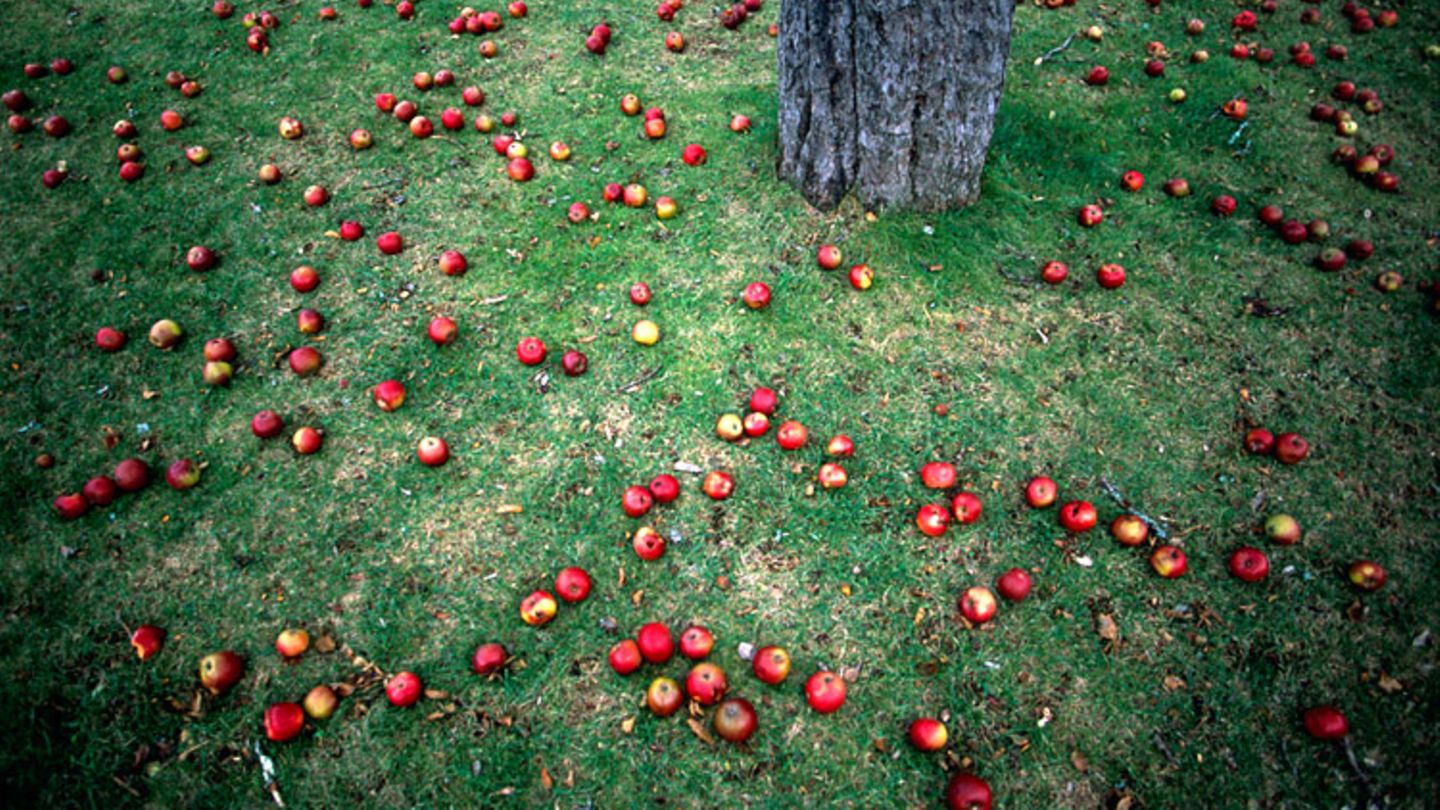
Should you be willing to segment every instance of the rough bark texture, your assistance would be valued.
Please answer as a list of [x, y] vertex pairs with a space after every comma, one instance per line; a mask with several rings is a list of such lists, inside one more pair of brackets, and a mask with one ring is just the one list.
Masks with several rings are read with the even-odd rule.
[[962, 207], [978, 199], [982, 170], [1002, 89], [1015, 0], [783, 0], [779, 29], [779, 92], [780, 172], [816, 207], [833, 208], [852, 187], [866, 208], [894, 207], [933, 210]]

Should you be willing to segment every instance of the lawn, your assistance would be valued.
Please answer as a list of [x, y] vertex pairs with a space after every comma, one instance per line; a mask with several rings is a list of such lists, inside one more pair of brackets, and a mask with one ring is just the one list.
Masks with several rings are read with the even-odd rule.
[[[202, 0], [67, 4], [1, 0], [0, 83], [28, 94], [35, 131], [5, 136], [0, 308], [0, 542], [0, 790], [12, 806], [293, 806], [937, 806], [950, 773], [983, 775], [1002, 807], [1431, 807], [1440, 790], [1436, 499], [1440, 355], [1434, 299], [1421, 288], [1440, 268], [1435, 133], [1440, 130], [1440, 22], [1419, 3], [1399, 6], [1399, 25], [1354, 34], [1338, 3], [1282, 1], [1251, 35], [1229, 29], [1243, 2], [1165, 0], [1018, 6], [1007, 84], [979, 203], [950, 214], [814, 210], [776, 177], [775, 0], [733, 32], [697, 0], [663, 23], [650, 2], [529, 2], [529, 14], [484, 37], [448, 33], [459, 5], [426, 0], [403, 22], [390, 4], [335, 0], [339, 20], [321, 21], [318, 2], [244, 2], [224, 21]], [[706, 714], [654, 717], [643, 702], [651, 678], [686, 674], [681, 658], [622, 677], [606, 664], [610, 646], [650, 621], [709, 627], [732, 692], [755, 703], [760, 730], [741, 747], [713, 739]], [[717, 417], [743, 413], [756, 385], [780, 392], [778, 415], [810, 429], [804, 449], [716, 437]], [[919, 467], [950, 461], [984, 515], [932, 538], [916, 530], [917, 509], [948, 498], [921, 485]], [[61, 520], [51, 502], [134, 455], [157, 480], [75, 520]], [[1164, 580], [1106, 528], [1129, 509], [1147, 514], [1189, 558], [1185, 576]], [[344, 685], [338, 711], [288, 743], [265, 740], [262, 713], [323, 683]], [[520, 622], [519, 601], [570, 565], [590, 571], [593, 593], [538, 629]], [[957, 597], [1017, 566], [1032, 573], [1034, 592], [977, 627], [961, 619]], [[1024, 500], [1025, 482], [1040, 474], [1099, 510], [1099, 526], [1073, 534]], [[1378, 91], [1384, 111], [1362, 114], [1353, 138], [1309, 117], [1341, 79]], [[1337, 144], [1392, 145], [1398, 194], [1372, 189], [1330, 158]], [[511, 111], [536, 177], [517, 184], [471, 118]], [[634, 521], [620, 510], [622, 491], [664, 472], [681, 479], [682, 497]], [[1254, 215], [1266, 203], [1331, 227], [1328, 242], [1289, 245]], [[218, 649], [242, 654], [247, 670], [225, 695], [201, 695], [197, 662]], [[1247, 430], [1302, 433], [1310, 456], [1294, 466], [1244, 451]], [[1302, 709], [1332, 703], [1348, 716], [1353, 754], [1304, 733]], [[679, 203], [674, 219], [600, 200], [605, 183], [638, 183]], [[842, 674], [849, 698], [834, 715], [808, 708], [802, 684], [822, 667]], [[857, 445], [843, 489], [816, 485], [827, 438], [843, 432]], [[741, 652], [783, 645], [795, 663], [784, 685], [761, 684]], [[437, 132], [421, 140], [373, 103], [381, 91], [416, 101]], [[205, 385], [203, 343], [224, 335], [239, 350], [230, 386]], [[146, 174], [123, 183], [111, 126], [133, 119]], [[921, 715], [943, 719], [951, 740], [943, 754], [912, 749], [905, 728]], [[669, 132], [654, 142], [618, 106], [627, 92], [665, 111]], [[241, 14], [268, 6], [280, 20], [266, 56], [248, 50]], [[1269, 555], [1270, 576], [1250, 584], [1227, 573], [1230, 552], [1246, 544]], [[409, 709], [388, 705], [382, 680], [407, 670], [431, 691]], [[1325, 273], [1312, 260], [1357, 238], [1374, 242], [1374, 256]], [[514, 656], [503, 676], [473, 675], [470, 652], [494, 640]], [[1390, 581], [1372, 593], [1351, 586], [1345, 568], [1361, 558], [1383, 564]], [[648, 524], [670, 541], [658, 562], [638, 559], [630, 535]], [[285, 627], [307, 628], [313, 648], [288, 663], [272, 647]], [[1284, 512], [1304, 527], [1299, 544], [1272, 544], [1259, 527]], [[147, 622], [167, 631], [160, 653], [139, 661], [128, 637]], [[416, 442], [433, 434], [449, 443], [452, 460], [433, 469], [416, 461]], [[200, 484], [179, 492], [160, 479], [182, 457], [202, 467]], [[400, 409], [382, 413], [368, 391], [391, 378], [409, 390]], [[305, 344], [324, 355], [318, 375], [293, 375], [286, 355]], [[182, 325], [183, 342], [160, 351], [145, 334], [162, 317]], [[282, 438], [255, 438], [249, 420], [263, 408], [285, 418]], [[322, 450], [299, 456], [287, 438], [300, 425], [323, 429]], [[521, 365], [514, 347], [529, 335], [549, 345], [544, 365]], [[605, 56], [585, 52], [586, 33], [603, 18], [615, 31]], [[707, 499], [700, 472], [732, 474], [733, 498]], [[432, 345], [425, 327], [438, 314], [458, 322], [454, 344]], [[22, 66], [64, 56], [74, 72], [27, 79]], [[413, 73], [453, 70], [456, 86], [416, 91]], [[768, 309], [748, 310], [739, 293], [758, 280], [774, 291]], [[1237, 40], [1275, 49], [1269, 65], [1228, 55]], [[852, 290], [842, 269], [863, 261], [876, 271], [872, 289]], [[578, 347], [590, 358], [583, 377], [561, 374], [559, 355]], [[321, 285], [301, 295], [287, 281], [300, 264], [318, 269]], [[1163, 78], [1144, 75], [1149, 41], [1169, 47]], [[107, 325], [129, 336], [122, 351], [100, 352], [93, 336]], [[453, 248], [469, 258], [465, 275], [442, 275], [436, 257]], [[1071, 266], [1065, 284], [1043, 284], [1039, 267], [1053, 258]], [[1125, 286], [1101, 289], [1095, 268], [1124, 264]], [[185, 267], [194, 244], [220, 257], [206, 273]], [[297, 331], [301, 307], [324, 313], [319, 335]], [[839, 245], [842, 270], [817, 268], [819, 245]], [[191, 98], [164, 83], [172, 69], [202, 85]], [[1075, 211], [1098, 200], [1106, 221], [1081, 228]], [[639, 319], [659, 324], [657, 345], [631, 341]], [[38, 122], [58, 112], [73, 131], [52, 139]], [[374, 237], [393, 229], [405, 249], [382, 255]], [[1237, 96], [1250, 105], [1243, 123], [1217, 112]], [[1302, 39], [1319, 58], [1304, 69], [1288, 53]], [[40, 175], [64, 161], [70, 176], [49, 190]], [[1233, 217], [1210, 213], [1217, 194], [1239, 200]], [[460, 132], [438, 126], [450, 105], [466, 115]], [[364, 239], [338, 239], [341, 220], [363, 223]], [[301, 202], [310, 184], [329, 188], [326, 206]], [[279, 137], [283, 116], [303, 122], [303, 138]], [[703, 166], [681, 162], [689, 142], [709, 151]], [[654, 291], [643, 310], [627, 294], [640, 280]], [[1105, 87], [1082, 81], [1093, 64], [1112, 71]], [[565, 213], [580, 200], [597, 215], [577, 225]], [[1192, 196], [1168, 197], [1164, 181], [1184, 177]], [[1126, 169], [1146, 175], [1142, 191], [1121, 190]], [[466, 85], [485, 89], [482, 107], [460, 103]], [[1396, 292], [1376, 288], [1384, 270], [1404, 276]], [[375, 145], [354, 151], [349, 132], [364, 127]], [[574, 150], [563, 164], [545, 154], [558, 139]], [[661, 44], [671, 29], [689, 40], [682, 54]], [[256, 179], [266, 162], [283, 170], [278, 185]], [[178, 131], [160, 128], [166, 108], [185, 117]], [[210, 149], [203, 166], [184, 159], [192, 144]]]

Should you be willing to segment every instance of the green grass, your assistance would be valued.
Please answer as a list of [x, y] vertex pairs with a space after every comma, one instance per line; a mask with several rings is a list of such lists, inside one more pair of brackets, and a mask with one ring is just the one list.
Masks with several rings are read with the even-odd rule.
[[[329, 635], [389, 673], [410, 668], [448, 696], [396, 711], [368, 684], [298, 743], [264, 746], [288, 805], [929, 806], [961, 763], [991, 780], [1004, 807], [1197, 806], [1362, 806], [1367, 794], [1338, 748], [1305, 739], [1298, 709], [1327, 700], [1345, 708], [1363, 767], [1392, 807], [1424, 807], [1438, 791], [1436, 649], [1435, 550], [1437, 327], [1414, 283], [1435, 274], [1439, 73], [1421, 54], [1440, 32], [1415, 3], [1396, 28], [1355, 37], [1328, 2], [1323, 26], [1302, 29], [1289, 2], [1255, 36], [1281, 52], [1271, 67], [1228, 59], [1230, 2], [1019, 7], [1010, 71], [980, 203], [945, 215], [814, 211], [776, 179], [774, 41], [765, 34], [778, 2], [732, 34], [695, 0], [664, 25], [648, 3], [530, 3], [530, 18], [507, 22], [492, 62], [443, 30], [452, 6], [424, 0], [413, 23], [341, 1], [339, 23], [319, 23], [315, 3], [283, 2], [268, 58], [246, 51], [238, 17], [219, 23], [201, 2], [73, 6], [5, 0], [0, 76], [75, 125], [69, 138], [11, 134], [0, 183], [1, 462], [0, 785], [15, 805], [257, 806], [268, 802], [254, 750], [264, 706], [360, 673], [340, 651], [282, 664], [269, 645], [290, 624]], [[746, 749], [704, 745], [680, 718], [653, 719], [640, 703], [652, 669], [622, 680], [604, 665], [611, 619], [626, 633], [647, 620], [709, 625], [735, 692], [757, 703], [762, 728]], [[410, 74], [447, 67], [487, 91], [486, 111], [518, 110], [538, 177], [518, 186], [475, 131], [417, 141], [372, 107], [376, 91], [415, 98], [434, 119], [459, 90], [409, 91]], [[1192, 573], [1169, 583], [1100, 531], [1065, 540], [1051, 512], [1025, 509], [1019, 488], [1038, 471], [1115, 517], [1103, 478], [1182, 538]], [[711, 428], [758, 384], [774, 385], [816, 441], [847, 431], [860, 447], [844, 491], [809, 492], [822, 452], [722, 444]], [[1380, 90], [1386, 111], [1361, 120], [1360, 144], [1394, 144], [1403, 193], [1382, 196], [1328, 163], [1336, 138], [1305, 114], [1345, 77]], [[658, 564], [635, 559], [618, 495], [681, 461], [733, 473], [738, 494], [717, 506], [684, 474], [685, 495], [653, 521], [681, 538]], [[69, 524], [55, 518], [49, 500], [132, 454], [162, 466], [185, 455], [207, 464], [200, 487], [180, 494], [160, 484]], [[921, 462], [950, 458], [986, 500], [983, 520], [930, 541], [914, 530]], [[1265, 201], [1376, 242], [1376, 256], [1332, 276], [1309, 267], [1316, 246], [1286, 247], [1251, 216]], [[1272, 578], [1247, 587], [1225, 574], [1225, 556], [1275, 511], [1295, 513], [1307, 532], [1300, 546], [1271, 548]], [[961, 627], [955, 597], [1016, 564], [1035, 571], [1036, 594], [981, 630]], [[595, 595], [538, 631], [517, 621], [518, 599], [573, 563], [596, 577]], [[194, 694], [198, 658], [226, 647], [247, 655], [245, 680], [193, 719], [166, 709]], [[308, 458], [249, 435], [249, 416], [264, 407], [327, 431], [325, 450]], [[592, 371], [539, 386], [512, 348], [532, 333], [558, 351], [583, 344]], [[1289, 468], [1244, 456], [1238, 439], [1250, 423], [1304, 432], [1315, 452]], [[321, 375], [298, 380], [283, 365], [301, 305], [326, 314]], [[823, 718], [805, 707], [799, 683], [820, 665], [855, 673], [846, 707]], [[600, 184], [635, 180], [681, 204], [673, 221], [599, 202]], [[109, 125], [130, 114], [139, 126], [149, 172], [133, 186], [118, 182]], [[759, 685], [737, 653], [740, 642], [787, 646], [796, 671], [781, 689]], [[199, 379], [202, 340], [227, 334], [242, 353], [233, 386], [208, 391]], [[814, 247], [829, 240], [879, 272], [863, 295], [813, 265]], [[918, 714], [947, 716], [953, 745], [944, 757], [909, 750], [903, 727]], [[502, 640], [525, 664], [488, 683], [468, 673], [468, 652], [484, 640]], [[616, 106], [625, 91], [667, 110], [670, 134], [650, 144]], [[1295, 40], [1349, 45], [1350, 60], [1299, 71], [1283, 55]], [[1358, 598], [1340, 572], [1362, 555], [1384, 563], [1391, 583]], [[135, 661], [125, 629], [150, 621], [171, 634], [158, 659]], [[387, 415], [367, 402], [366, 388], [391, 375], [407, 381], [409, 402]], [[427, 433], [444, 436], [457, 457], [438, 471], [417, 465], [412, 448]], [[147, 325], [164, 316], [182, 323], [188, 340], [172, 353], [145, 344]], [[615, 47], [601, 60], [580, 49], [585, 30], [601, 17], [615, 21]], [[1179, 54], [1161, 81], [1143, 77], [1144, 43], [1159, 38]], [[424, 339], [425, 322], [442, 311], [461, 323], [462, 339], [441, 350]], [[76, 74], [28, 81], [20, 66], [63, 54]], [[1107, 35], [1032, 63], [1095, 16]], [[184, 249], [203, 242], [223, 260], [203, 276], [183, 269]], [[772, 308], [750, 313], [736, 299], [752, 279], [775, 288]], [[1238, 92], [1252, 102], [1246, 131], [1211, 113]], [[322, 287], [302, 298], [285, 281], [300, 262], [320, 269]], [[463, 279], [439, 275], [433, 257], [453, 246], [471, 259]], [[1111, 199], [1103, 227], [1079, 229], [1073, 210], [1097, 198]], [[1106, 260], [1131, 271], [1123, 290], [1101, 291], [1091, 275]], [[160, 80], [172, 68], [199, 78], [205, 93], [185, 100]], [[1036, 282], [1047, 258], [1070, 262], [1074, 281], [1056, 289]], [[123, 328], [131, 345], [114, 356], [93, 349], [100, 325]], [[642, 349], [627, 334], [641, 314], [661, 324], [663, 341]], [[402, 256], [380, 257], [371, 237], [395, 228], [408, 240]], [[365, 223], [367, 239], [345, 244], [323, 234], [348, 217]], [[1241, 200], [1233, 220], [1212, 218], [1206, 204], [1221, 189]], [[42, 190], [38, 175], [63, 159], [73, 175], [58, 191]], [[1407, 287], [1387, 297], [1370, 283], [1385, 268], [1404, 273]], [[569, 226], [563, 212], [576, 199], [600, 211], [598, 222]], [[306, 210], [299, 192], [313, 182], [332, 189], [329, 206]], [[275, 122], [288, 113], [306, 124], [301, 142], [279, 140]], [[1188, 177], [1195, 196], [1172, 201], [1158, 187], [1170, 176]], [[1121, 643], [1108, 651], [1094, 628], [1101, 613], [1117, 621]], [[643, 314], [624, 295], [641, 278], [657, 293]], [[678, 152], [692, 140], [710, 150], [705, 167], [685, 167]], [[194, 142], [212, 149], [211, 164], [192, 168], [179, 151]], [[1104, 90], [1077, 81], [1094, 62], [1114, 72]], [[1150, 180], [1139, 195], [1117, 188], [1128, 167]], [[267, 160], [287, 173], [274, 188], [253, 180]], [[167, 106], [190, 121], [169, 135], [156, 122]], [[564, 166], [543, 156], [555, 138], [576, 149]], [[371, 151], [344, 145], [355, 126], [375, 133]], [[672, 27], [691, 42], [679, 56], [659, 44]], [[736, 111], [755, 122], [746, 136], [725, 127]], [[1181, 32], [1191, 15], [1210, 24], [1198, 40]], [[127, 67], [129, 84], [104, 83], [109, 64]], [[1206, 65], [1185, 64], [1195, 46], [1215, 54]], [[1283, 315], [1246, 314], [1256, 296]]]

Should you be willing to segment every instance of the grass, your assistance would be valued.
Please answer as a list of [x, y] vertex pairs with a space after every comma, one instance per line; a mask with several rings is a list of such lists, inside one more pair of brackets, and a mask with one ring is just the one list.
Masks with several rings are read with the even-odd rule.
[[[361, 673], [341, 651], [283, 664], [268, 648], [281, 628], [299, 623], [391, 672], [410, 668], [447, 695], [402, 712], [368, 682], [300, 742], [264, 745], [288, 805], [934, 805], [949, 770], [972, 766], [1008, 807], [1181, 806], [1360, 806], [1368, 795], [1338, 747], [1310, 742], [1298, 726], [1299, 708], [1331, 700], [1348, 712], [1360, 763], [1391, 807], [1424, 807], [1436, 793], [1436, 473], [1437, 325], [1413, 285], [1436, 270], [1436, 68], [1421, 52], [1440, 32], [1419, 6], [1401, 10], [1401, 26], [1356, 37], [1328, 2], [1321, 27], [1301, 28], [1295, 3], [1263, 19], [1259, 38], [1282, 53], [1271, 67], [1228, 59], [1230, 2], [1019, 7], [1011, 67], [980, 203], [945, 215], [813, 211], [775, 177], [774, 3], [734, 34], [693, 1], [667, 26], [643, 3], [532, 3], [529, 19], [506, 22], [494, 61], [444, 31], [447, 4], [424, 0], [413, 23], [345, 1], [337, 24], [315, 20], [316, 3], [273, 3], [283, 21], [267, 58], [246, 51], [238, 18], [216, 22], [199, 2], [73, 6], [5, 0], [0, 75], [75, 125], [70, 137], [7, 136], [0, 306], [3, 563], [0, 567], [0, 785], [16, 805], [259, 805], [268, 801], [254, 747], [264, 706]], [[640, 704], [650, 671], [621, 680], [604, 663], [616, 635], [651, 620], [709, 625], [735, 692], [757, 702], [762, 729], [747, 748], [704, 745], [681, 719], [655, 720]], [[419, 142], [373, 111], [372, 93], [395, 90], [435, 117], [457, 91], [408, 92], [410, 74], [444, 67], [487, 91], [486, 111], [516, 110], [533, 151], [564, 138], [577, 153], [565, 166], [537, 156], [537, 179], [519, 186], [473, 130]], [[1024, 508], [1019, 484], [1040, 471], [1114, 518], [1102, 479], [1168, 525], [1190, 556], [1191, 574], [1169, 583], [1100, 532], [1065, 538], [1049, 512]], [[816, 440], [847, 431], [860, 447], [844, 491], [812, 492], [819, 449], [786, 455], [768, 440], [732, 447], [713, 438], [712, 424], [758, 384], [773, 385]], [[1394, 144], [1402, 194], [1376, 194], [1328, 163], [1336, 138], [1305, 115], [1345, 76], [1380, 90], [1386, 111], [1361, 121], [1360, 144]], [[716, 505], [684, 474], [686, 494], [654, 520], [675, 542], [658, 564], [633, 557], [618, 494], [679, 462], [731, 471], [738, 494]], [[64, 524], [48, 502], [131, 454], [162, 465], [186, 455], [206, 464], [201, 486], [180, 494], [160, 485]], [[1376, 256], [1332, 275], [1309, 268], [1315, 247], [1286, 247], [1250, 216], [1265, 201], [1376, 242]], [[913, 470], [929, 459], [952, 459], [986, 502], [982, 522], [931, 541], [911, 520], [926, 496]], [[958, 592], [1017, 564], [1035, 572], [1036, 595], [983, 629], [963, 629], [954, 609]], [[1307, 531], [1300, 546], [1271, 548], [1271, 579], [1244, 586], [1224, 573], [1225, 558], [1269, 513], [1293, 512]], [[516, 621], [518, 599], [573, 563], [596, 576], [596, 594], [540, 631]], [[250, 661], [241, 685], [188, 718], [198, 658], [228, 646]], [[1243, 455], [1238, 438], [1251, 423], [1304, 432], [1315, 448], [1307, 463], [1285, 468]], [[249, 435], [249, 416], [264, 407], [326, 430], [326, 448], [309, 458]], [[590, 354], [590, 374], [541, 382], [511, 352], [526, 334]], [[324, 311], [323, 373], [301, 380], [282, 368], [300, 305]], [[674, 221], [598, 202], [600, 184], [633, 179], [680, 202]], [[806, 709], [798, 682], [821, 665], [853, 676], [847, 706], [825, 718]], [[785, 687], [761, 688], [737, 653], [740, 642], [786, 645], [797, 664]], [[813, 266], [814, 247], [830, 240], [879, 272], [864, 295]], [[203, 387], [198, 344], [216, 334], [234, 338], [242, 357], [229, 389]], [[117, 181], [110, 123], [134, 117], [149, 170], [135, 185]], [[660, 344], [634, 346], [626, 288], [640, 278], [652, 284]], [[626, 91], [668, 111], [670, 135], [648, 144], [615, 106]], [[502, 640], [524, 664], [488, 683], [468, 673], [468, 651], [483, 640]], [[905, 746], [904, 725], [920, 713], [947, 717], [953, 743], [943, 757]], [[1349, 45], [1350, 60], [1295, 69], [1283, 49], [1297, 39]], [[1379, 559], [1392, 575], [1384, 591], [1357, 597], [1340, 573], [1356, 557]], [[1163, 81], [1142, 76], [1145, 42], [1215, 54], [1204, 66], [1173, 58]], [[159, 658], [136, 662], [125, 629], [149, 621], [170, 631]], [[368, 386], [394, 375], [411, 389], [404, 409], [383, 415], [365, 400]], [[438, 471], [413, 462], [417, 439], [441, 434], [457, 457]], [[585, 29], [602, 17], [615, 21], [616, 44], [602, 60], [580, 50]], [[173, 353], [143, 343], [149, 323], [172, 316], [189, 336]], [[439, 350], [422, 337], [429, 316], [443, 311], [461, 323], [462, 339]], [[1032, 60], [1096, 18], [1107, 32], [1037, 67]], [[28, 81], [19, 66], [65, 54], [76, 74]], [[183, 270], [184, 249], [203, 242], [223, 257], [206, 275]], [[745, 311], [737, 294], [752, 279], [775, 288], [769, 311]], [[1103, 227], [1080, 230], [1072, 212], [1097, 197], [1111, 200]], [[1123, 290], [1101, 291], [1089, 276], [1105, 260], [1130, 270]], [[321, 270], [322, 287], [302, 298], [285, 281], [299, 262]], [[453, 246], [471, 259], [463, 279], [438, 275], [433, 257]], [[1075, 281], [1053, 289], [1035, 279], [1046, 258], [1070, 262]], [[171, 68], [199, 78], [205, 93], [187, 101], [161, 83]], [[131, 335], [124, 352], [100, 355], [90, 337], [104, 324]], [[1236, 93], [1252, 102], [1246, 129], [1211, 113]], [[393, 228], [406, 235], [404, 254], [381, 258], [369, 237]], [[370, 236], [351, 244], [324, 235], [347, 217], [363, 221]], [[563, 213], [572, 200], [590, 201], [599, 221], [570, 227]], [[1386, 296], [1370, 284], [1383, 268], [1405, 274], [1405, 290]], [[329, 186], [333, 202], [310, 211], [298, 197], [311, 182]], [[304, 120], [305, 138], [283, 143], [274, 126], [287, 113]], [[1168, 200], [1158, 188], [1168, 176], [1188, 177], [1195, 196]], [[48, 193], [37, 176], [62, 159], [73, 177]], [[1229, 221], [1205, 210], [1221, 189], [1241, 200]], [[686, 168], [677, 155], [692, 140], [710, 150], [706, 167]], [[186, 114], [187, 127], [166, 135], [156, 121], [166, 106]], [[188, 166], [179, 149], [198, 142], [214, 153], [208, 166]], [[1077, 81], [1094, 62], [1114, 72], [1104, 90]], [[1139, 195], [1117, 188], [1128, 167], [1150, 179]], [[1109, 649], [1095, 629], [1101, 615], [1115, 620], [1119, 642]], [[267, 160], [286, 170], [274, 188], [253, 180]], [[691, 40], [680, 56], [659, 46], [671, 27]], [[376, 134], [369, 152], [343, 145], [361, 125]], [[748, 136], [724, 127], [736, 111], [755, 122]], [[1210, 24], [1198, 40], [1181, 32], [1191, 15]], [[127, 67], [129, 84], [103, 82], [109, 64]], [[1256, 297], [1280, 315], [1249, 315]]]

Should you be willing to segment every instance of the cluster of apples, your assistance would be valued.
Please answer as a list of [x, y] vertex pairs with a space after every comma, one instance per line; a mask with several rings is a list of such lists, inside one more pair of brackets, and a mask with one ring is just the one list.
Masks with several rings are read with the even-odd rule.
[[520, 601], [519, 610], [522, 621], [528, 625], [537, 627], [547, 625], [557, 614], [559, 605], [556, 595], [566, 603], [577, 604], [587, 599], [592, 587], [592, 581], [587, 571], [577, 565], [562, 569], [557, 575], [554, 586], [554, 592], [538, 588]]
[[[246, 13], [242, 18], [242, 23], [245, 33], [247, 47], [253, 52], [268, 56], [270, 49], [269, 34], [279, 28], [280, 21], [277, 16], [267, 10]], [[218, 0], [212, 7], [212, 11], [219, 19], [226, 19], [233, 14], [234, 9], [232, 4], [223, 0]]]
[[[742, 419], [737, 413], [723, 413], [716, 421], [716, 435], [727, 442], [737, 442], [747, 438], [758, 438], [769, 432], [771, 420], [779, 406], [778, 393], [767, 387], [756, 387], [748, 401], [748, 414]], [[816, 477], [823, 489], [840, 489], [848, 483], [848, 474], [839, 461], [853, 457], [856, 445], [849, 436], [842, 433], [832, 437], [826, 444], [826, 455], [833, 460], [822, 464]], [[808, 429], [799, 421], [791, 419], [781, 423], [776, 430], [776, 442], [783, 451], [798, 451], [808, 443]]]
[[610, 25], [604, 21], [594, 26], [584, 41], [584, 46], [587, 51], [598, 56], [604, 55], [612, 37], [612, 31]]
[[[7, 120], [8, 129], [17, 136], [33, 131], [34, 123], [25, 113], [33, 108], [33, 102], [24, 90], [16, 88], [0, 93], [0, 101], [10, 113]], [[72, 62], [66, 58], [61, 57], [53, 59], [48, 68], [41, 63], [29, 63], [24, 66], [23, 74], [32, 79], [40, 79], [52, 73], [61, 76], [69, 75], [74, 69]], [[42, 119], [41, 131], [53, 138], [61, 138], [69, 134], [72, 126], [62, 114], [52, 114]], [[58, 188], [68, 177], [69, 171], [65, 161], [60, 161], [56, 166], [43, 172], [41, 178], [42, 185], [48, 189]]]
[[[529, 366], [536, 366], [544, 362], [548, 355], [548, 349], [544, 341], [537, 337], [529, 336], [523, 338], [517, 343], [516, 352], [517, 359], [523, 364]], [[589, 361], [587, 355], [577, 349], [568, 349], [561, 356], [561, 370], [566, 376], [577, 377], [586, 373]]]
[[[1286, 216], [1284, 211], [1278, 205], [1268, 204], [1258, 209], [1257, 218], [1261, 223], [1274, 229], [1285, 244], [1296, 245], [1306, 242], [1323, 243], [1331, 237], [1331, 227], [1325, 220], [1313, 219], [1308, 224]], [[1348, 259], [1363, 261], [1373, 255], [1374, 247], [1370, 241], [1358, 237], [1347, 242], [1343, 249], [1334, 247], [1324, 248], [1314, 262], [1319, 269], [1331, 272], [1339, 271], [1344, 268]]]
[[1370, 11], [1353, 1], [1342, 4], [1341, 13], [1351, 22], [1351, 32], [1358, 34], [1367, 34], [1374, 30], [1376, 26], [1388, 28], [1396, 26], [1398, 22], [1398, 12], [1392, 9], [1381, 10], [1372, 18]]
[[735, 30], [748, 19], [750, 14], [759, 12], [762, 8], [763, 4], [762, 0], [744, 0], [734, 3], [728, 8], [722, 11], [720, 15], [720, 21], [723, 27], [730, 30]]
[[[110, 505], [122, 494], [140, 492], [150, 484], [150, 468], [142, 459], [131, 457], [119, 462], [111, 475], [98, 475], [88, 479], [79, 492], [63, 493], [55, 498], [52, 505], [59, 517], [64, 520], [74, 520], [86, 514], [91, 507], [102, 508]], [[166, 483], [177, 492], [187, 490], [199, 484], [201, 474], [200, 466], [190, 458], [180, 458], [171, 463], [166, 470]]]
[[[867, 291], [874, 283], [875, 273], [872, 267], [865, 263], [860, 263], [851, 266], [846, 278], [854, 290]], [[837, 245], [827, 243], [822, 245], [817, 249], [816, 258], [817, 265], [823, 270], [831, 271], [841, 267], [843, 256]]]
[[[716, 734], [731, 743], [743, 743], [752, 736], [758, 725], [758, 717], [752, 704], [742, 698], [725, 698], [730, 686], [726, 672], [718, 665], [704, 660], [716, 644], [713, 634], [704, 626], [692, 625], [681, 633], [678, 649], [682, 656], [694, 663], [685, 677], [683, 686], [673, 678], [660, 676], [653, 679], [646, 691], [646, 705], [658, 717], [670, 717], [683, 706], [687, 697], [699, 709], [717, 706], [712, 718]], [[613, 645], [607, 656], [609, 666], [620, 676], [628, 676], [647, 664], [662, 667], [674, 657], [677, 646], [671, 628], [662, 622], [651, 622], [640, 627], [633, 638], [625, 638]], [[819, 668], [806, 682], [804, 691], [807, 703], [818, 713], [829, 714], [839, 710], [845, 701], [847, 690], [844, 680], [834, 672]], [[788, 678], [792, 665], [788, 652], [782, 647], [772, 645], [759, 648], [751, 654], [751, 669], [756, 678], [767, 685], [779, 686]]]
[[[250, 428], [253, 435], [261, 439], [269, 439], [278, 436], [285, 427], [285, 422], [282, 416], [274, 410], [264, 409], [254, 415], [250, 423]], [[312, 426], [301, 426], [292, 433], [291, 444], [296, 452], [302, 455], [311, 455], [319, 451], [323, 443], [324, 431]]]

